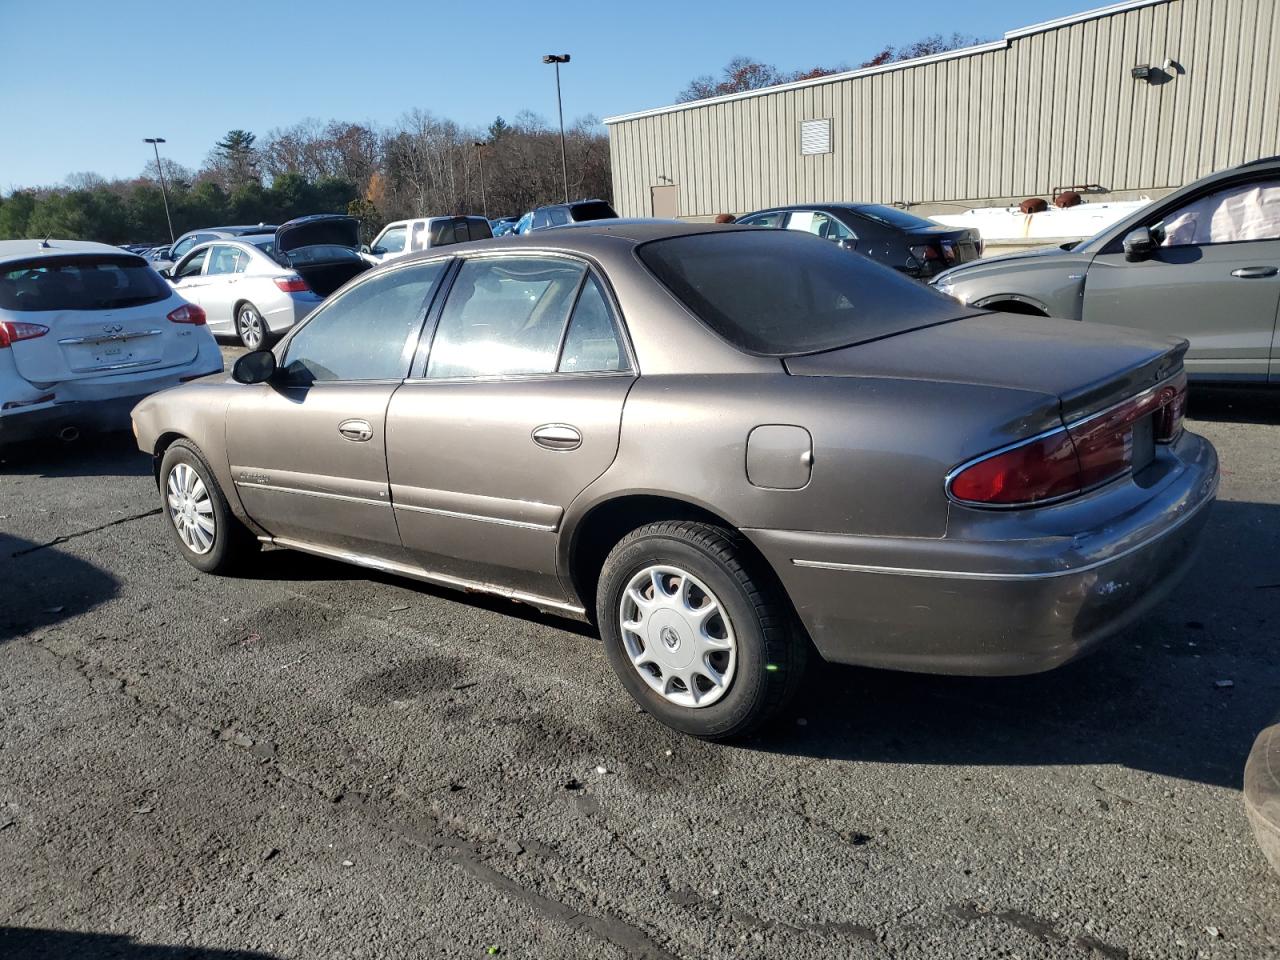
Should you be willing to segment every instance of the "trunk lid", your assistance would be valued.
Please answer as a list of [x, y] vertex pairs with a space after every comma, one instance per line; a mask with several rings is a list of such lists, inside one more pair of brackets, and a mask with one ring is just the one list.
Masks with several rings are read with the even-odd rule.
[[996, 313], [983, 313], [864, 344], [785, 360], [788, 373], [801, 376], [852, 376], [918, 379], [1007, 388], [1056, 395], [1064, 421], [1076, 420], [1113, 405], [1181, 371], [1186, 340], [1142, 335], [1129, 329], [1065, 320], [1045, 319]]
[[357, 251], [359, 244], [359, 220], [355, 217], [333, 214], [299, 217], [278, 227], [275, 232], [276, 251], [286, 254], [304, 247], [318, 245], [346, 247]]
[[337, 214], [306, 216], [289, 221], [276, 229], [275, 249], [277, 258], [301, 276], [311, 290], [323, 298], [329, 296], [350, 279], [373, 266], [359, 252], [359, 219]]
[[166, 315], [184, 302], [175, 295], [165, 300], [129, 308], [102, 310], [68, 310], [21, 313], [22, 321], [49, 327], [49, 333], [37, 338], [14, 342], [10, 348], [17, 371], [25, 379], [34, 383], [50, 383], [159, 369], [192, 362], [198, 350], [198, 338], [179, 334], [191, 332], [191, 328], [171, 323]]

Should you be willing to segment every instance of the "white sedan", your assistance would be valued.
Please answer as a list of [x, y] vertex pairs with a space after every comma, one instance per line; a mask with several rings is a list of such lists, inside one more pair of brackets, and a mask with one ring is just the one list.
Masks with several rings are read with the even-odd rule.
[[210, 330], [217, 336], [234, 336], [249, 350], [262, 349], [304, 319], [323, 300], [296, 271], [280, 264], [274, 257], [275, 234], [249, 236], [239, 240], [219, 240], [199, 245], [188, 252], [169, 273], [169, 281], [182, 296], [203, 308]]
[[140, 399], [156, 391], [223, 370], [222, 356], [205, 323], [205, 313], [168, 287], [142, 257], [105, 244], [79, 241], [27, 239], [0, 241], [0, 447], [18, 441], [57, 436], [70, 440], [83, 430], [125, 429], [129, 422], [129, 412]]

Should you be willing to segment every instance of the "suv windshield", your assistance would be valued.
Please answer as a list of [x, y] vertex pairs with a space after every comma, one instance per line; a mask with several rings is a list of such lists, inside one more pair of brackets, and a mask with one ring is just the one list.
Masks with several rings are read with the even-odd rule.
[[169, 288], [142, 258], [136, 256], [87, 254], [89, 255], [39, 258], [0, 266], [0, 308], [26, 312], [61, 310], [104, 310], [131, 307], [164, 300], [171, 294]]
[[637, 249], [641, 261], [708, 327], [738, 348], [757, 355], [785, 357], [834, 349], [954, 319], [967, 314], [957, 304], [926, 286], [814, 236], [797, 232], [748, 228], [731, 232], [709, 232], [648, 242]]

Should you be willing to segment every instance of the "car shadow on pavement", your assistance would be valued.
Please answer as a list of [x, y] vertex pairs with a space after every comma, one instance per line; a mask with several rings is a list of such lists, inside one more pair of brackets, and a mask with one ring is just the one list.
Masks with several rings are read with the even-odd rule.
[[920, 675], [816, 663], [789, 716], [745, 746], [759, 750], [822, 758], [893, 763], [988, 766], [1059, 765], [1117, 765], [1238, 790], [1246, 757], [1257, 732], [1274, 720], [1280, 705], [1280, 666], [1274, 654], [1280, 624], [1280, 505], [1221, 501], [1215, 504], [1198, 561], [1173, 596], [1143, 621], [1084, 659], [1047, 673], [1025, 677], [975, 678]]
[[35, 928], [0, 926], [0, 956], [8, 960], [151, 960], [273, 960], [273, 955], [255, 951], [141, 943], [129, 935], [91, 933]]
[[1188, 416], [1194, 419], [1225, 422], [1264, 424], [1280, 424], [1280, 387], [1225, 387], [1193, 386], [1189, 396]]
[[69, 442], [52, 439], [18, 444], [0, 451], [0, 476], [67, 477], [108, 476], [146, 476], [152, 473], [152, 460], [139, 450], [132, 436], [127, 431], [84, 436]]
[[[93, 609], [116, 595], [120, 586], [115, 578], [96, 566], [53, 547], [40, 544], [0, 532], [0, 644], [31, 631], [48, 627]], [[0, 957], [8, 956], [0, 949]]]

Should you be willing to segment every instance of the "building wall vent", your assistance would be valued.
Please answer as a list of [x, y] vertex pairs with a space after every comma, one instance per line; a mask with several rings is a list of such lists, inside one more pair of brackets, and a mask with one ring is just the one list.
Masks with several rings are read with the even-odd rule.
[[800, 125], [800, 131], [801, 151], [802, 155], [811, 155], [826, 154], [832, 152], [831, 139], [831, 126], [832, 122], [830, 118], [803, 120]]

